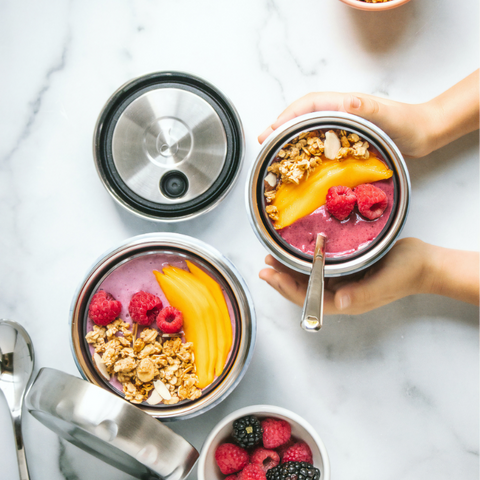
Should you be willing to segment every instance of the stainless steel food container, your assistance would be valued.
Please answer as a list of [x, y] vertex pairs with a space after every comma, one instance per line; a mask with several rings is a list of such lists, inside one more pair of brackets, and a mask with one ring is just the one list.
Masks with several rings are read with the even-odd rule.
[[107, 101], [98, 118], [93, 137], [93, 153], [96, 169], [103, 184], [115, 201], [132, 213], [150, 220], [162, 222], [175, 222], [191, 219], [212, 209], [222, 201], [236, 182], [243, 162], [245, 140], [241, 120], [233, 104], [226, 96], [210, 83], [193, 75], [181, 72], [168, 71], [151, 73], [131, 80], [120, 87]]
[[252, 358], [256, 337], [256, 318], [252, 299], [246, 284], [232, 263], [214, 248], [194, 238], [174, 233], [153, 233], [130, 238], [107, 252], [98, 259], [83, 279], [73, 299], [70, 312], [71, 344], [74, 358], [81, 375], [87, 380], [98, 386], [122, 396], [98, 373], [93, 364], [85, 338], [89, 303], [91, 298], [101, 283], [114, 269], [139, 256], [160, 253], [164, 253], [187, 257], [212, 272], [218, 279], [231, 302], [234, 313], [234, 335], [233, 352], [221, 377], [203, 391], [202, 396], [196, 400], [170, 405], [151, 406], [145, 403], [138, 405], [140, 409], [154, 417], [164, 420], [187, 419], [205, 412], [219, 403], [230, 394], [241, 380]]
[[276, 130], [267, 138], [250, 170], [246, 187], [246, 200], [248, 214], [252, 228], [260, 241], [276, 259], [296, 271], [308, 274], [312, 271], [312, 257], [299, 252], [283, 243], [272, 233], [273, 227], [269, 226], [269, 220], [264, 213], [263, 202], [263, 180], [266, 175], [266, 170], [284, 144], [302, 132], [317, 129], [342, 129], [356, 133], [366, 140], [380, 152], [394, 173], [393, 177], [395, 188], [396, 203], [389, 222], [382, 233], [370, 246], [354, 255], [343, 258], [326, 258], [324, 272], [326, 277], [333, 277], [351, 274], [367, 268], [383, 257], [393, 245], [400, 234], [407, 218], [411, 188], [408, 171], [402, 155], [390, 137], [374, 124], [360, 117], [341, 112], [325, 111], [300, 116], [288, 122]]

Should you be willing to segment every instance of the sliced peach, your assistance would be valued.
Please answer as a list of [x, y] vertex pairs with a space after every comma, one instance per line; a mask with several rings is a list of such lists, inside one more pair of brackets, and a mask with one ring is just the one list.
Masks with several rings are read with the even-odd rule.
[[282, 183], [278, 189], [272, 205], [278, 208], [278, 219], [274, 224], [275, 229], [281, 229], [290, 225], [299, 219], [310, 214], [326, 203], [326, 196], [329, 188], [340, 185], [353, 188], [361, 184], [374, 182], [390, 178], [394, 173], [382, 161], [372, 154], [367, 160], [350, 157], [342, 161], [326, 160], [319, 166], [314, 171], [308, 178], [300, 180], [299, 184], [287, 183]]

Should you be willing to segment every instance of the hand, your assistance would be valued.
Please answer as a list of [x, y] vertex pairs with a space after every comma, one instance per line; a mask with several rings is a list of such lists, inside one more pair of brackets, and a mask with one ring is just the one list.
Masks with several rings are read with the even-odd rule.
[[[398, 241], [386, 256], [363, 273], [344, 277], [328, 278], [325, 283], [324, 302], [324, 314], [359, 314], [364, 313], [410, 295], [424, 293], [435, 293], [478, 305], [479, 299], [479, 282], [478, 275], [479, 257], [477, 252], [456, 251], [430, 245], [414, 238], [406, 238]], [[308, 276], [293, 271], [268, 255], [265, 262], [272, 267], [260, 271], [259, 276], [286, 298], [300, 306], [304, 303], [308, 281]]]
[[369, 95], [357, 93], [335, 93], [331, 92], [311, 93], [294, 102], [279, 116], [277, 120], [257, 138], [261, 144], [273, 131], [286, 122], [298, 116], [309, 113], [328, 110], [347, 112], [364, 118], [377, 125], [390, 136], [406, 157], [421, 157], [479, 128], [479, 70], [476, 71], [434, 99], [422, 104], [407, 104]]
[[366, 119], [377, 125], [390, 136], [405, 156], [419, 157], [430, 153], [430, 136], [425, 134], [425, 127], [431, 124], [428, 121], [430, 106], [426, 104], [414, 105], [396, 102], [378, 97], [356, 93], [349, 94], [329, 92], [311, 93], [294, 102], [279, 116], [277, 120], [258, 137], [260, 144], [275, 130], [288, 121], [298, 116], [309, 113], [328, 110], [345, 112], [357, 115]]

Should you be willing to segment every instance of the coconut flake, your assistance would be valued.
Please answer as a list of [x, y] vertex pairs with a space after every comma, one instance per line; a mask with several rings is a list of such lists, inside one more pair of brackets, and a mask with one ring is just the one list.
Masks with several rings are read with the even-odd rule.
[[158, 392], [154, 389], [153, 389], [151, 393], [151, 394], [147, 400], [147, 403], [150, 405], [156, 405], [162, 402], [163, 399], [162, 398]]
[[96, 365], [98, 370], [102, 375], [105, 379], [110, 380], [110, 376], [107, 370], [106, 364], [105, 364], [103, 360], [99, 354], [95, 352], [93, 356]]
[[163, 398], [161, 399], [169, 400], [171, 399], [171, 395], [168, 389], [165, 385], [161, 380], [157, 380], [153, 383], [155, 391]]
[[277, 182], [277, 178], [276, 175], [271, 172], [265, 177], [265, 181], [272, 187], [275, 187]]
[[335, 159], [338, 153], [341, 148], [341, 143], [336, 133], [332, 131], [328, 131], [325, 135], [324, 152], [325, 157], [332, 160]]

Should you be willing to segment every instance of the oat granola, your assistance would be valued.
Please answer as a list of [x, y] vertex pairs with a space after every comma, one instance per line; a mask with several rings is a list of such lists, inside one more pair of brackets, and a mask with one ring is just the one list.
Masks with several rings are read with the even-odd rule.
[[[146, 401], [154, 388], [163, 404], [175, 404], [183, 400], [194, 400], [200, 397], [203, 392], [197, 387], [198, 379], [194, 362], [193, 344], [189, 342], [183, 343], [181, 337], [167, 338], [159, 337], [159, 332], [153, 329], [145, 328], [141, 333], [139, 338], [135, 338], [135, 331], [130, 330], [130, 325], [118, 319], [105, 327], [93, 326], [93, 330], [86, 334], [86, 340], [95, 349], [95, 353], [101, 355], [101, 361], [104, 365], [109, 376], [115, 376], [122, 385], [126, 400], [137, 404]], [[155, 388], [156, 383], [159, 387]]]
[[[369, 143], [364, 141], [356, 134], [347, 132], [343, 130], [329, 130], [326, 136], [327, 131], [317, 130], [308, 132], [303, 132], [281, 148], [274, 161], [267, 169], [269, 173], [264, 181], [264, 194], [267, 205], [265, 209], [268, 216], [274, 221], [278, 220], [278, 209], [271, 204], [275, 198], [279, 186], [284, 183], [292, 183], [297, 184], [304, 178], [308, 178], [318, 165], [322, 165], [322, 155], [328, 156], [328, 135], [334, 136], [338, 146], [331, 158], [339, 162], [348, 157], [354, 157], [358, 159], [369, 159]], [[275, 179], [270, 178], [273, 174]]]

